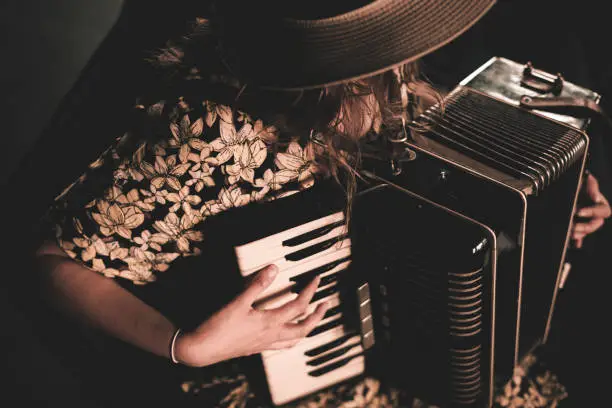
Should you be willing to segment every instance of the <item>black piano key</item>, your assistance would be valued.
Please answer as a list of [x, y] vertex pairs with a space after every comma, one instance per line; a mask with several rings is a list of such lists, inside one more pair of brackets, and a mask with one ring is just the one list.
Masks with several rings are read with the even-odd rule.
[[363, 355], [363, 353], [358, 353], [360, 354], [353, 355], [337, 361], [326, 366], [319, 368], [308, 373], [308, 375], [315, 377], [321, 376], [341, 367], [347, 364], [352, 360], [358, 357]]
[[311, 270], [295, 276], [289, 280], [296, 282], [296, 284], [303, 284], [304, 286], [318, 275], [322, 274], [331, 270], [343, 263], [350, 260], [350, 255], [323, 265]]
[[[342, 275], [342, 271], [338, 271], [338, 272], [322, 277], [320, 282], [318, 286], [319, 288], [327, 286], [339, 280]], [[308, 281], [304, 280], [300, 280], [290, 287], [293, 293], [297, 293], [304, 289], [312, 280], [312, 279]]]
[[334, 273], [321, 278], [320, 285], [318, 286], [322, 287], [326, 286], [332, 283], [337, 281], [342, 275], [341, 271]]
[[323, 318], [324, 319], [326, 319], [335, 315], [341, 313], [341, 307], [339, 304], [338, 306], [331, 308], [326, 312]]
[[356, 335], [355, 331], [350, 333], [329, 342], [325, 344], [309, 350], [304, 353], [306, 356], [313, 357], [323, 353], [341, 345]]
[[346, 235], [342, 235], [313, 245], [291, 253], [285, 255], [285, 259], [289, 261], [298, 261], [306, 258], [323, 251], [331, 247], [341, 241], [347, 237]]
[[308, 337], [312, 337], [314, 336], [342, 325], [343, 321], [342, 317], [340, 317], [336, 319], [321, 325], [312, 330], [307, 336]]
[[331, 231], [335, 228], [345, 224], [344, 220], [342, 220], [316, 229], [311, 231], [289, 239], [282, 242], [282, 246], [296, 246], [309, 241], [325, 235]]
[[337, 292], [338, 292], [338, 285], [333, 285], [333, 286], [326, 289], [321, 290], [317, 291], [311, 300], [311, 303], [315, 302], [319, 300], [330, 296]]
[[352, 349], [361, 343], [355, 343], [357, 344], [352, 344], [338, 349], [326, 354], [322, 356], [311, 360], [307, 362], [307, 365], [314, 366], [319, 366], [345, 354]]

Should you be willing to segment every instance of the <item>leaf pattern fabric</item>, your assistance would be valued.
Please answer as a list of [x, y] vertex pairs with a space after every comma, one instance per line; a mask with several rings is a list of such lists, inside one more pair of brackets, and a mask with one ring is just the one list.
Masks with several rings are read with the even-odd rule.
[[[142, 141], [128, 158], [121, 154], [119, 145], [135, 137], [128, 132], [94, 162], [82, 176], [58, 196], [47, 216], [54, 225], [59, 245], [71, 257], [87, 267], [108, 277], [122, 277], [140, 285], [154, 282], [158, 273], [168, 271], [172, 262], [179, 257], [198, 255], [205, 240], [197, 226], [208, 218], [234, 207], [240, 207], [256, 201], [275, 199], [312, 186], [317, 172], [312, 146], [299, 144], [296, 138], [280, 151], [271, 147], [278, 138], [276, 129], [232, 108], [205, 100], [194, 106], [187, 105], [180, 97], [171, 108], [162, 136], [155, 143]], [[161, 101], [147, 110], [152, 120], [160, 119], [166, 103]]]

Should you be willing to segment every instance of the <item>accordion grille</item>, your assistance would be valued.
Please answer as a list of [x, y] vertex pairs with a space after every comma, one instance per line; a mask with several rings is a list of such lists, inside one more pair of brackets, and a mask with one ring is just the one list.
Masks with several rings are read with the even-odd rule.
[[[441, 398], [457, 406], [468, 406], [483, 400], [483, 385], [487, 382], [488, 372], [482, 372], [487, 366], [487, 347], [490, 330], [488, 323], [489, 307], [486, 303], [488, 292], [482, 257], [473, 257], [450, 250], [444, 258], [439, 253], [422, 251], [422, 248], [400, 245], [398, 240], [380, 239], [373, 242], [368, 254], [384, 265], [378, 276], [384, 286], [382, 303], [389, 303], [389, 319], [384, 318], [382, 324], [387, 337], [395, 344], [393, 353], [397, 360], [419, 367], [428, 367], [425, 371], [419, 371], [419, 378], [410, 379], [411, 386], [422, 382], [424, 393], [432, 398]], [[440, 384], [449, 384], [446, 394], [440, 388]], [[435, 389], [430, 389], [432, 383], [436, 385]]]
[[517, 178], [531, 181], [535, 192], [540, 192], [560, 177], [583, 154], [586, 147], [586, 141], [580, 131], [525, 110], [492, 98], [466, 87], [458, 87], [446, 97], [443, 110], [440, 104], [434, 105], [416, 119], [416, 124], [425, 130], [428, 137], [476, 160]]
[[449, 332], [451, 336], [449, 354], [451, 371], [450, 375], [451, 397], [455, 403], [464, 404], [470, 404], [480, 397], [482, 376], [481, 370], [482, 360], [483, 302], [483, 267], [474, 271], [462, 273], [448, 273], [448, 303]]

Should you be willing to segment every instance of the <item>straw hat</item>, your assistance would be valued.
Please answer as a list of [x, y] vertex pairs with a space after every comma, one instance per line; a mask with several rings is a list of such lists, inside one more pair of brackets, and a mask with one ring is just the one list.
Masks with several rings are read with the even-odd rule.
[[223, 0], [217, 2], [210, 20], [212, 32], [219, 38], [221, 53], [225, 63], [236, 76], [264, 88], [283, 89], [306, 89], [330, 85], [375, 74], [417, 59], [437, 49], [456, 38], [480, 19], [494, 4], [495, 0], [255, 0]]

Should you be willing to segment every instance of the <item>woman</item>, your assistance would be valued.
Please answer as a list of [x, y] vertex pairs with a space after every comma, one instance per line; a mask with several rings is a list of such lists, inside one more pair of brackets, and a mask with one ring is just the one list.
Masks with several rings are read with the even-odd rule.
[[[150, 55], [155, 79], [135, 101], [131, 119], [116, 141], [72, 184], [59, 194], [46, 217], [52, 232], [35, 254], [53, 304], [69, 315], [143, 351], [178, 364], [189, 374], [202, 376], [200, 368], [273, 349], [290, 348], [314, 328], [329, 307], [323, 302], [310, 315], [304, 313], [319, 283], [312, 280], [293, 302], [266, 312], [251, 307], [256, 297], [274, 280], [277, 270], [273, 264], [260, 271], [241, 293], [221, 306], [214, 292], [216, 281], [223, 279], [223, 270], [218, 270], [214, 253], [214, 237], [206, 236], [208, 222], [228, 209], [276, 199], [307, 189], [327, 179], [335, 179], [345, 187], [349, 204], [360, 156], [350, 153], [364, 136], [381, 134], [381, 128], [397, 128], [437, 95], [420, 79], [415, 63], [418, 57], [439, 47], [462, 33], [487, 11], [494, 1], [391, 1], [311, 2], [268, 2], [264, 4], [238, 1], [216, 2], [207, 19], [196, 18], [191, 34]], [[207, 271], [175, 273], [177, 264], [198, 258]]]

